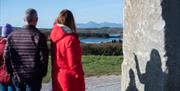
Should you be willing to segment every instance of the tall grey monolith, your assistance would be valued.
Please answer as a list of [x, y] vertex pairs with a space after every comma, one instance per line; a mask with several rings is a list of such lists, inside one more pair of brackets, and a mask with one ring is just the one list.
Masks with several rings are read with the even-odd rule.
[[123, 44], [124, 62], [123, 60], [122, 68], [121, 91], [180, 91], [180, 0], [125, 0], [124, 17], [124, 25]]

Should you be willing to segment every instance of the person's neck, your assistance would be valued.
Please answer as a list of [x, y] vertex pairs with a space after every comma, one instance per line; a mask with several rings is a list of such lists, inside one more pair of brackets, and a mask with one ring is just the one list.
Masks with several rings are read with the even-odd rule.
[[35, 25], [29, 24], [25, 24], [25, 26], [30, 26], [37, 27]]
[[25, 22], [25, 25], [28, 26], [32, 26], [36, 27], [36, 23], [32, 22], [31, 23]]
[[36, 26], [31, 24], [26, 24], [22, 27], [27, 28], [36, 28]]

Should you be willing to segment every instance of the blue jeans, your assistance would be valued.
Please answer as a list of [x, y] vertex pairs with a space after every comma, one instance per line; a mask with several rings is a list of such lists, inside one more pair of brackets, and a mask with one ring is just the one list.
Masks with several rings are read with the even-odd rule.
[[11, 84], [6, 84], [0, 83], [0, 91], [15, 91], [15, 89], [13, 85]]
[[16, 80], [18, 79], [12, 78], [12, 81], [15, 87], [16, 91], [40, 91], [41, 87], [42, 78], [40, 79], [29, 80], [22, 82], [24, 83], [20, 83]]

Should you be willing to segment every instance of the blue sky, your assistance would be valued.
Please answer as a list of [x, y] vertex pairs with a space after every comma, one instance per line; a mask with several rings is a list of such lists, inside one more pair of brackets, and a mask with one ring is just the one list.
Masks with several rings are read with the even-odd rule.
[[38, 25], [38, 27], [47, 28], [53, 27], [52, 26], [52, 25], [59, 12], [63, 9], [68, 9], [72, 11], [74, 15], [77, 24], [78, 23], [86, 23], [90, 21], [94, 21], [99, 23], [102, 22], [122, 23], [123, 14], [123, 10], [124, 0], [0, 0], [0, 26], [6, 23], [9, 23], [13, 25], [13, 26], [17, 26], [19, 27], [23, 26], [23, 21], [24, 13], [27, 8], [33, 8], [37, 10], [39, 18]]

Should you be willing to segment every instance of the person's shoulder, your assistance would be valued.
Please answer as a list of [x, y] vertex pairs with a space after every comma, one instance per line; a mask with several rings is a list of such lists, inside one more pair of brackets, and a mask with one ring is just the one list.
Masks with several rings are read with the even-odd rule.
[[37, 29], [37, 31], [35, 31], [39, 34], [36, 35], [38, 35], [40, 39], [46, 40], [47, 39], [44, 33], [40, 32], [42, 31]]
[[0, 37], [0, 44], [5, 44], [6, 42], [6, 38]]
[[65, 41], [66, 47], [69, 47], [78, 45], [80, 42], [77, 36], [77, 34], [75, 34], [71, 33], [71, 34], [66, 35], [65, 39], [64, 37]]
[[41, 31], [41, 30], [35, 27], [34, 27], [29, 30], [35, 34], [35, 35], [44, 36], [44, 35]]
[[39, 30], [40, 37], [41, 36], [46, 37], [44, 33]]
[[15, 30], [11, 32], [7, 37], [7, 39], [12, 38], [10, 37], [15, 36], [19, 33], [21, 33], [21, 31], [19, 30]]
[[73, 33], [69, 33], [65, 35], [66, 38], [71, 39], [78, 39], [78, 38], [77, 34]]
[[45, 35], [40, 31], [42, 30], [37, 29], [34, 31], [40, 34], [41, 35]]
[[0, 40], [3, 40], [3, 37], [0, 37]]
[[10, 36], [15, 35], [20, 33], [21, 34], [24, 32], [22, 31], [26, 29], [22, 27], [21, 28], [15, 29], [7, 36]]
[[79, 43], [79, 38], [78, 40], [77, 34], [71, 33], [69, 34], [67, 34], [64, 39], [65, 39], [66, 43], [68, 44], [71, 43], [69, 44], [74, 43]]

